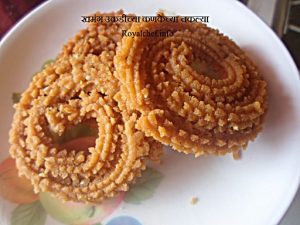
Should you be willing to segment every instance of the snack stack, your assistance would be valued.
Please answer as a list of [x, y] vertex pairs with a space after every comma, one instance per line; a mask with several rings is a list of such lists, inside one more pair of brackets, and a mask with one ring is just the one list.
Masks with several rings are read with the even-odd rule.
[[[228, 153], [238, 154], [262, 130], [263, 122], [267, 108], [267, 96], [266, 83], [254, 64], [238, 46], [227, 37], [201, 23], [191, 23], [181, 22], [180, 16], [178, 22], [128, 22], [90, 23], [86, 29], [82, 30], [64, 46], [54, 62], [48, 65], [34, 77], [28, 88], [22, 95], [20, 102], [15, 105], [16, 110], [10, 134], [10, 154], [15, 158], [20, 175], [25, 175], [32, 183], [36, 192], [45, 191], [51, 192], [60, 199], [82, 202], [99, 202], [121, 191], [126, 191], [146, 167], [146, 161], [160, 161], [163, 144], [169, 145], [175, 150], [197, 156], [210, 154], [221, 155]], [[98, 130], [94, 146], [84, 149], [69, 149], [54, 141], [53, 133], [60, 136], [77, 124], [94, 124]], [[159, 29], [159, 34], [173, 34], [166, 36], [152, 36], [142, 35], [133, 37], [121, 36], [124, 30], [135, 33], [151, 32]], [[115, 13], [95, 14], [97, 16], [123, 16], [123, 10]]]

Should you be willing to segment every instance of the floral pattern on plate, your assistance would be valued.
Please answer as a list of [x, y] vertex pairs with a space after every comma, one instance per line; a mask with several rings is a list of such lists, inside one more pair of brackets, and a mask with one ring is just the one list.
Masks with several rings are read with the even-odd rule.
[[[16, 165], [15, 160], [9, 157], [0, 164], [0, 196], [13, 203], [19, 204], [12, 213], [11, 220], [11, 225], [45, 225], [46, 221], [47, 215], [64, 224], [81, 225], [98, 225], [116, 210], [123, 201], [127, 203], [135, 204], [139, 204], [143, 201], [152, 197], [155, 190], [157, 188], [163, 177], [162, 173], [152, 168], [148, 168], [127, 193], [124, 192], [113, 198], [105, 201], [98, 205], [87, 204], [71, 202], [63, 202], [49, 193], [41, 193], [37, 195], [33, 192], [33, 188], [29, 181], [24, 177], [19, 177]], [[57, 143], [69, 149], [83, 149], [88, 147], [95, 142], [95, 132], [89, 126], [79, 125], [73, 128], [61, 136], [53, 135], [53, 140]], [[121, 216], [113, 218], [106, 225], [116, 225], [120, 224], [125, 225], [140, 225], [142, 224], [132, 217], [126, 216]], [[21, 93], [12, 93], [12, 102], [17, 104], [21, 97]], [[42, 69], [54, 60], [48, 60], [43, 64]]]
[[[68, 202], [64, 203], [58, 199], [54, 197], [49, 193], [41, 193], [38, 195], [34, 194], [31, 184], [26, 178], [18, 176], [18, 172], [15, 164], [15, 160], [9, 157], [0, 164], [0, 195], [5, 199], [11, 202], [20, 204], [12, 211], [11, 222], [12, 225], [45, 225], [47, 216], [49, 215], [56, 220], [64, 224], [81, 225], [100, 225], [102, 221], [107, 218], [124, 202], [131, 204], [139, 204], [152, 197], [156, 188], [157, 188], [163, 177], [162, 173], [153, 168], [149, 168], [143, 172], [143, 176], [132, 186], [129, 192], [120, 193], [116, 198], [109, 199], [98, 205], [92, 205], [80, 203]], [[139, 221], [132, 217], [126, 216], [120, 216], [111, 219], [106, 225], [130, 225], [142, 225]], [[83, 138], [83, 143], [86, 138]]]

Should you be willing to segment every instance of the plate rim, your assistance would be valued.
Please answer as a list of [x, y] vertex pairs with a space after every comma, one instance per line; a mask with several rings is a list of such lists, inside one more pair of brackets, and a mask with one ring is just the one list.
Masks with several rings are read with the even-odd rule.
[[[300, 75], [295, 62], [287, 48], [282, 41], [270, 27], [257, 15], [249, 8], [245, 5], [237, 0], [227, 0], [223, 1], [228, 3], [226, 4], [234, 4], [242, 10], [247, 13], [251, 15], [251, 19], [255, 19], [257, 23], [264, 27], [265, 32], [268, 32], [269, 36], [270, 34], [274, 40], [282, 53], [284, 53], [284, 57], [289, 63], [293, 72], [296, 76], [292, 75], [294, 79], [299, 83], [297, 85], [300, 89]], [[55, 4], [63, 4], [63, 0], [59, 1], [51, 0], [46, 0], [46, 1], [37, 6], [28, 13], [10, 28], [2, 38], [0, 41], [0, 53], [6, 44], [14, 34], [23, 24], [27, 22], [27, 20], [33, 16], [38, 12], [52, 6], [56, 7]], [[289, 195], [286, 198], [285, 204], [279, 208], [281, 208], [280, 212], [276, 214], [272, 217], [270, 217], [270, 223], [274, 223], [274, 225], [280, 224], [284, 217], [287, 213], [290, 207], [296, 196], [298, 190], [300, 186], [300, 171], [298, 167], [299, 171], [297, 177], [298, 181], [294, 184], [296, 185], [290, 187]], [[69, 0], [64, 0], [65, 1]]]

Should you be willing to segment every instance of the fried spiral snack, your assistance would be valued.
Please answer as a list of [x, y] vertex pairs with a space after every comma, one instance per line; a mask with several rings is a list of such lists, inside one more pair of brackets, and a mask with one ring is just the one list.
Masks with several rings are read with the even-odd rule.
[[[82, 30], [64, 46], [58, 57], [62, 58], [71, 56], [75, 58], [77, 57], [81, 58], [73, 71], [74, 80], [80, 81], [81, 80], [86, 80], [92, 88], [97, 88], [98, 91], [108, 96], [113, 96], [119, 89], [118, 81], [114, 75], [115, 68], [114, 67], [113, 61], [116, 51], [117, 43], [122, 39], [122, 31], [130, 28], [132, 23], [109, 22], [101, 23], [93, 22], [88, 24], [88, 28]], [[124, 14], [123, 9], [113, 13], [100, 13], [98, 12], [93, 15], [103, 17], [110, 16], [120, 16]]]
[[[142, 130], [146, 135], [171, 146], [178, 151], [195, 154], [197, 156], [209, 154], [222, 155], [229, 152], [235, 154], [240, 150], [246, 147], [249, 141], [254, 139], [262, 128], [264, 116], [267, 110], [267, 96], [266, 83], [254, 64], [238, 46], [230, 39], [217, 31], [201, 23], [182, 23], [179, 16], [179, 23], [163, 22], [159, 23], [151, 22], [137, 23], [133, 24], [129, 31], [134, 34], [140, 34], [133, 37], [124, 37], [118, 47], [114, 61], [117, 73], [116, 74], [121, 83], [121, 89], [118, 99], [126, 102], [129, 108], [139, 111], [141, 115], [138, 121], [138, 129]], [[142, 33], [152, 33], [161, 34], [153, 38]], [[173, 34], [167, 36], [160, 35], [165, 33]]]
[[[88, 29], [82, 31], [66, 45], [55, 61], [50, 64], [34, 77], [28, 88], [22, 95], [20, 102], [15, 106], [16, 110], [10, 132], [10, 153], [15, 160], [20, 174], [30, 179], [36, 192], [43, 191], [50, 191], [61, 199], [83, 202], [99, 202], [106, 198], [111, 197], [120, 191], [128, 191], [128, 185], [141, 175], [141, 171], [145, 169], [145, 162], [147, 158], [158, 160], [161, 154], [161, 145], [150, 138], [145, 137], [143, 133], [135, 129], [137, 114], [121, 111], [112, 96], [118, 88], [118, 81], [113, 76], [113, 57], [117, 43], [121, 38], [120, 31], [123, 25], [117, 24], [107, 27], [97, 24], [90, 24]], [[84, 123], [92, 120], [96, 122], [98, 136], [94, 146], [87, 149], [75, 150], [66, 149], [52, 141], [51, 132], [61, 135], [73, 125]]]

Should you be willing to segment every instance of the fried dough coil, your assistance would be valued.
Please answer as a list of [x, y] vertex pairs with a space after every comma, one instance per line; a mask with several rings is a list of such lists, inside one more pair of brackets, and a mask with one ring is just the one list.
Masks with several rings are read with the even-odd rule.
[[[246, 147], [249, 141], [254, 139], [262, 128], [264, 116], [267, 110], [267, 96], [266, 83], [254, 64], [238, 46], [230, 39], [217, 31], [201, 23], [182, 23], [179, 16], [179, 23], [164, 22], [158, 23], [152, 22], [136, 23], [128, 30], [137, 36], [133, 37], [124, 37], [117, 51], [114, 61], [117, 73], [116, 74], [121, 83], [121, 90], [118, 95], [120, 100], [127, 102], [127, 107], [139, 111], [141, 115], [138, 121], [138, 128], [143, 131], [146, 135], [171, 146], [178, 151], [195, 154], [196, 156], [207, 154], [223, 155], [228, 152], [236, 153], [241, 149]], [[171, 33], [174, 35], [156, 37], [143, 35], [146, 31], [161, 34]]]
[[[113, 76], [113, 58], [117, 42], [121, 39], [119, 32], [122, 25], [111, 26], [105, 30], [98, 24], [91, 24], [88, 29], [82, 31], [64, 47], [56, 60], [50, 64], [34, 77], [27, 90], [23, 93], [19, 103], [15, 105], [16, 110], [10, 132], [10, 153], [15, 160], [20, 174], [30, 179], [36, 192], [49, 191], [61, 199], [83, 202], [100, 202], [106, 198], [112, 197], [118, 192], [128, 190], [128, 185], [134, 182], [145, 168], [146, 159], [158, 161], [162, 150], [161, 145], [152, 139], [146, 137], [142, 132], [135, 129], [137, 114], [121, 111], [111, 97], [118, 88], [118, 82]], [[97, 131], [98, 136], [94, 147], [78, 150], [66, 149], [54, 142], [51, 136], [51, 132], [61, 135], [73, 125], [84, 123], [93, 119], [98, 126]], [[110, 39], [105, 44], [95, 41], [99, 37]]]

